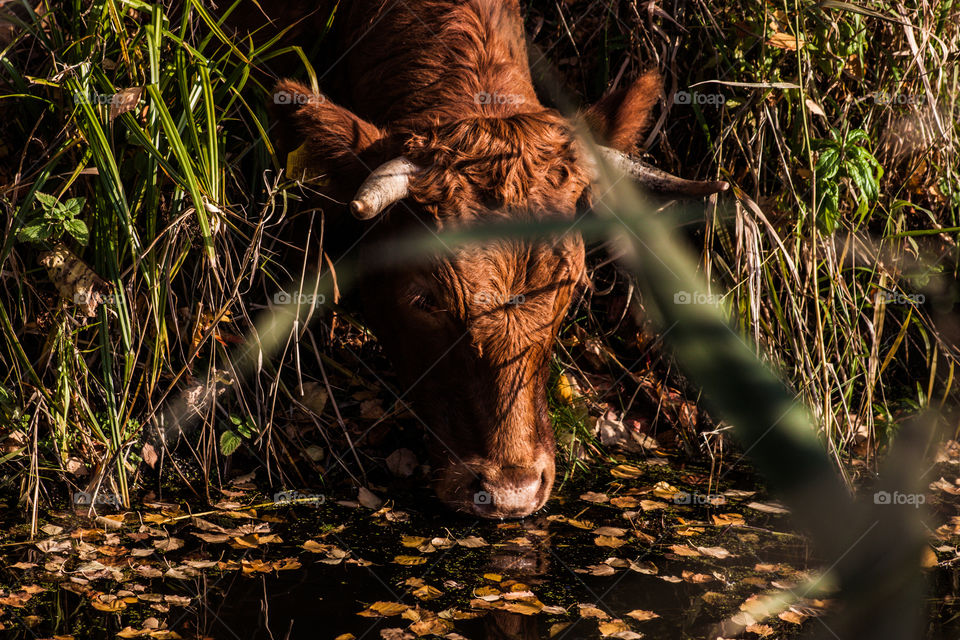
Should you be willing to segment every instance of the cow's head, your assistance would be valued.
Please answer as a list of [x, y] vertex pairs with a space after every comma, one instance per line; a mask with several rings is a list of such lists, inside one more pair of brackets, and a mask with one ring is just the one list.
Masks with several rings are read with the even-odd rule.
[[[563, 116], [528, 99], [529, 109], [506, 109], [500, 104], [479, 112], [472, 103], [461, 118], [445, 119], [444, 123], [378, 127], [298, 85], [288, 81], [277, 88], [291, 97], [282, 125], [298, 134], [310, 158], [328, 177], [332, 189], [347, 187], [338, 194], [357, 218], [371, 221], [365, 241], [359, 244], [363, 263], [380, 265], [367, 272], [361, 293], [367, 320], [400, 373], [404, 395], [428, 432], [438, 497], [454, 508], [487, 517], [522, 517], [539, 509], [547, 501], [554, 479], [554, 438], [547, 407], [546, 387], [553, 344], [561, 322], [584, 274], [584, 248], [575, 230], [575, 213], [589, 205], [595, 166]], [[383, 261], [381, 240], [424, 226], [434, 231], [517, 217], [528, 219], [559, 218], [570, 222], [570, 233], [546, 241], [498, 240], [454, 249], [407, 265]], [[626, 89], [608, 96], [584, 114], [594, 133], [611, 147], [604, 153], [631, 172], [644, 171], [662, 183], [673, 178], [640, 166], [628, 158], [659, 94], [659, 78], [649, 73]]]

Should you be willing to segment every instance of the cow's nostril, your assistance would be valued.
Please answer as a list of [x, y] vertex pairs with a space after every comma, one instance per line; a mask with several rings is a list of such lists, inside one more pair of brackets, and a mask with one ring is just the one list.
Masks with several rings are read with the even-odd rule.
[[524, 467], [504, 467], [483, 475], [480, 482], [481, 488], [473, 493], [473, 512], [486, 517], [523, 517], [535, 511], [543, 502], [547, 484], [546, 472], [538, 468]]

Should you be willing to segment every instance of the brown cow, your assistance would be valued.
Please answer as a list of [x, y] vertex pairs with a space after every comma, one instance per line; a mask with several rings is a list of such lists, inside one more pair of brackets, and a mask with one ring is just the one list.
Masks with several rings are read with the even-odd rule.
[[[450, 229], [493, 220], [561, 218], [573, 222], [575, 214], [589, 206], [594, 165], [563, 115], [542, 105], [535, 94], [528, 64], [520, 7], [515, 0], [352, 0], [341, 5], [330, 36], [334, 84], [323, 81], [327, 93], [318, 97], [301, 84], [288, 80], [277, 85], [278, 119], [293, 148], [303, 143], [310, 161], [327, 175], [330, 194], [348, 202], [355, 217], [367, 221], [360, 247], [361, 262], [380, 263], [381, 241], [413, 228]], [[503, 240], [456, 250], [413, 266], [379, 268], [367, 274], [360, 290], [365, 316], [409, 390], [413, 409], [430, 435], [437, 496], [456, 509], [491, 518], [523, 517], [543, 507], [554, 481], [554, 438], [545, 397], [553, 341], [584, 272], [584, 247], [573, 232], [550, 242]], [[594, 134], [608, 146], [602, 154], [657, 190], [700, 195], [724, 189], [724, 183], [694, 183], [669, 176], [629, 158], [660, 94], [658, 75], [648, 72], [629, 86], [607, 96], [583, 114]]]

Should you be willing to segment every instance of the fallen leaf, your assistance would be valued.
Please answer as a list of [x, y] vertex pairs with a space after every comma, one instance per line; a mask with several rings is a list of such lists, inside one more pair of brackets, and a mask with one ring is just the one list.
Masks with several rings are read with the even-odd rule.
[[639, 621], [644, 621], [660, 617], [659, 615], [651, 611], [636, 609], [625, 614], [626, 615], [635, 619]]

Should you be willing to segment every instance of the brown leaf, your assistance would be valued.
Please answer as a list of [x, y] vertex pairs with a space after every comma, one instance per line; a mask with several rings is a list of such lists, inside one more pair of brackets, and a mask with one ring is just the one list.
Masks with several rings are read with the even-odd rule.
[[636, 609], [625, 614], [626, 615], [635, 619], [639, 621], [644, 621], [660, 617], [659, 615], [651, 611]]

